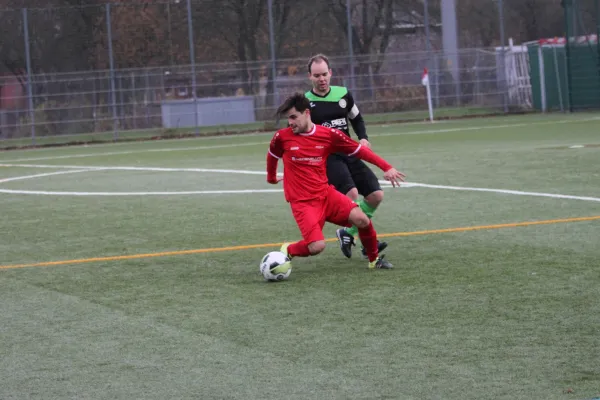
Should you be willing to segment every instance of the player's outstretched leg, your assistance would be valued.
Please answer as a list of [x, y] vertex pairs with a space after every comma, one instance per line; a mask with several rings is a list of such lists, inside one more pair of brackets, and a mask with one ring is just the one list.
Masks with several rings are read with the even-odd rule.
[[290, 260], [294, 257], [307, 257], [311, 255], [309, 250], [308, 243], [303, 240], [298, 242], [292, 243], [284, 243], [281, 248], [280, 251], [286, 255]]
[[[353, 225], [352, 227], [340, 229], [336, 232], [342, 253], [348, 258], [351, 258], [352, 252], [352, 247], [354, 244], [354, 239], [358, 232], [356, 225]], [[370, 205], [364, 198], [356, 202], [362, 211], [371, 219], [377, 207]], [[378, 242], [378, 249], [380, 253], [389, 245], [385, 242]], [[364, 245], [361, 250], [363, 258], [368, 258]]]
[[384, 259], [384, 255], [380, 255], [378, 251], [377, 240], [377, 235], [371, 221], [369, 219], [369, 224], [364, 228], [359, 228], [358, 231], [359, 236], [364, 247], [369, 261], [368, 268], [371, 269], [390, 269], [394, 267], [391, 263]]
[[280, 251], [286, 255], [290, 260], [295, 257], [307, 257], [321, 253], [325, 248], [325, 240], [314, 241], [309, 243], [305, 240], [303, 240], [293, 243], [284, 243], [281, 247]]
[[366, 250], [369, 261], [368, 268], [371, 269], [390, 269], [394, 266], [383, 258], [385, 257], [379, 254], [377, 243], [377, 234], [370, 219], [364, 214], [360, 208], [356, 207], [351, 211], [349, 221], [358, 227], [358, 234], [362, 243]]

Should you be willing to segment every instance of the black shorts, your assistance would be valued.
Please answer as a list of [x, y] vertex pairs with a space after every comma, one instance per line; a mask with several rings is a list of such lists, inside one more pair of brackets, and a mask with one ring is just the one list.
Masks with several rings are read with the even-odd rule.
[[328, 157], [327, 164], [327, 174], [329, 183], [335, 186], [338, 191], [344, 194], [354, 188], [358, 189], [359, 194], [365, 197], [376, 191], [382, 190], [377, 177], [369, 167], [361, 160], [357, 158], [348, 156], [341, 154], [332, 154]]

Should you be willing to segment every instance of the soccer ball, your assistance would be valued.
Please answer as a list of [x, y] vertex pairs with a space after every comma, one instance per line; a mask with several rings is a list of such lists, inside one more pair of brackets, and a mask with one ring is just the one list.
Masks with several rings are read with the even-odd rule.
[[260, 271], [266, 281], [280, 281], [288, 279], [291, 273], [292, 267], [290, 259], [283, 253], [278, 251], [273, 251], [265, 255], [260, 262]]

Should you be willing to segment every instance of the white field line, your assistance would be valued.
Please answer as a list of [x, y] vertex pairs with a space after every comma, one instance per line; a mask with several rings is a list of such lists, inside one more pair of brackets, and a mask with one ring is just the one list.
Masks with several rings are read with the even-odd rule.
[[129, 171], [141, 171], [164, 172], [197, 172], [222, 173], [256, 175], [266, 175], [266, 171], [233, 170], [225, 169], [186, 168], [173, 168], [151, 167], [112, 166], [99, 166], [101, 167], [89, 166], [54, 165], [22, 164], [0, 164], [0, 167], [14, 167], [33, 168], [68, 169], [97, 170]]
[[[236, 174], [265, 175], [265, 171], [232, 170], [191, 168], [165, 168], [143, 167], [121, 167], [87, 166], [15, 164], [0, 164], [0, 167], [7, 167], [68, 169], [74, 171], [63, 171], [9, 178], [0, 181], [2, 183], [16, 180], [29, 179], [67, 173], [114, 170], [129, 171], [187, 172], [231, 173]], [[189, 191], [171, 192], [61, 192], [16, 190], [0, 189], [0, 193], [54, 195], [95, 196], [130, 196], [153, 195], [180, 195], [203, 194], [233, 194], [256, 193], [272, 193], [281, 192], [281, 189], [232, 190]], [[501, 189], [436, 185], [412, 182], [402, 183], [403, 188], [418, 187], [462, 191], [489, 192], [516, 195], [587, 201], [600, 202], [600, 198], [585, 196], [578, 196], [559, 194], [521, 191]], [[379, 183], [389, 186], [389, 182], [383, 180]]]
[[159, 196], [182, 195], [195, 195], [218, 194], [243, 194], [266, 193], [282, 193], [283, 189], [268, 189], [246, 190], [220, 190], [198, 191], [157, 192], [74, 192], [52, 191], [42, 191], [16, 190], [0, 189], [0, 193], [13, 194], [51, 195], [54, 196]]
[[75, 173], [88, 172], [94, 170], [101, 170], [96, 168], [95, 169], [85, 168], [87, 169], [72, 170], [64, 171], [60, 171], [49, 173], [44, 173], [32, 175], [22, 176], [0, 179], [0, 183], [3, 183], [15, 181], [45, 177], [57, 175], [71, 174]]
[[[156, 152], [165, 152], [188, 151], [221, 148], [229, 148], [247, 146], [263, 145], [267, 146], [269, 142], [250, 142], [252, 143], [229, 144], [209, 146], [187, 147], [177, 148], [149, 149], [114, 152], [105, 152], [43, 157], [29, 158], [22, 158], [4, 161], [9, 162], [19, 162], [49, 160], [67, 159], [74, 158], [99, 157], [117, 155], [121, 155]], [[532, 126], [562, 124], [596, 121], [600, 120], [599, 116], [590, 118], [549, 121], [530, 122], [496, 125], [484, 125], [469, 127], [463, 127], [439, 129], [419, 130], [418, 131], [382, 133], [374, 136], [375, 137], [406, 135], [448, 133], [454, 132], [483, 130], [492, 129], [500, 129]], [[271, 132], [263, 135], [272, 136]], [[256, 134], [259, 136], [264, 134]]]
[[[235, 190], [217, 190], [195, 191], [159, 192], [77, 192], [55, 191], [23, 190], [0, 189], [0, 193], [13, 194], [51, 195], [58, 196], [153, 196], [183, 195], [214, 194], [240, 194], [263, 193], [279, 193], [284, 191], [281, 189]], [[34, 168], [60, 168], [69, 169], [66, 171], [61, 171], [7, 178], [0, 180], [1, 183], [59, 175], [95, 171], [101, 171], [105, 169], [104, 167], [77, 167], [77, 170], [72, 166], [62, 166], [58, 167], [54, 166], [26, 165], [18, 165], [19, 167]], [[265, 174], [264, 172], [254, 171], [207, 170], [194, 169], [194, 172], [227, 172], [240, 173]], [[160, 171], [166, 170], [170, 172], [179, 171], [183, 169], [169, 169], [159, 168]], [[133, 170], [144, 170], [155, 171], [155, 168], [136, 168]], [[132, 168], [123, 167], [126, 171]], [[0, 166], [8, 166], [1, 163]]]
[[[578, 196], [548, 193], [532, 192], [521, 191], [500, 189], [486, 188], [464, 187], [454, 186], [436, 185], [410, 182], [402, 185], [408, 187], [419, 187], [436, 189], [440, 189], [460, 191], [490, 192], [496, 193], [516, 195], [524, 196], [545, 197], [560, 199], [580, 200], [585, 201], [600, 202], [600, 198], [585, 196]], [[380, 183], [389, 185], [389, 182], [385, 181], [380, 181]]]
[[142, 153], [165, 152], [186, 151], [207, 150], [223, 148], [240, 147], [260, 145], [266, 145], [270, 142], [250, 142], [252, 143], [229, 144], [209, 146], [184, 147], [174, 148], [148, 149], [140, 150], [122, 151], [95, 153], [78, 154], [59, 156], [53, 156], [29, 158], [23, 158], [11, 160], [7, 160], [9, 162], [42, 161], [43, 160], [53, 160], [77, 158], [82, 158], [102, 156], [124, 155]]

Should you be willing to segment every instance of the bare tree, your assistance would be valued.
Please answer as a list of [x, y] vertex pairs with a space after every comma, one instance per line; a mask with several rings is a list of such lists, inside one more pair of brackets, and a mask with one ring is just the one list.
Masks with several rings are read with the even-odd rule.
[[[385, 52], [391, 35], [393, 31], [395, 4], [395, 0], [360, 0], [360, 2], [354, 1], [350, 3], [350, 10], [347, 9], [347, 2], [344, 0], [330, 0], [326, 2], [329, 12], [335, 19], [346, 38], [348, 34], [348, 23], [352, 23], [350, 29], [353, 48], [353, 52], [360, 56], [370, 54], [373, 50], [380, 54]], [[348, 13], [352, 20], [348, 21]]]
[[[513, 38], [516, 43], [521, 43], [547, 37], [564, 36], [564, 19], [562, 9], [559, 1], [532, 0], [503, 0], [505, 20], [503, 22], [507, 37]], [[499, 0], [457, 0], [457, 11], [458, 23], [461, 34], [461, 47], [475, 47], [479, 46], [488, 47], [500, 45], [500, 24], [498, 8]]]
[[[94, 34], [98, 14], [103, 10], [99, 7], [80, 6], [76, 0], [64, 0], [51, 2], [31, 3], [32, 6], [44, 6], [44, 8], [34, 8], [26, 10], [29, 39], [27, 44], [30, 52], [32, 70], [33, 74], [87, 70], [95, 67], [93, 54]], [[21, 9], [13, 8], [0, 13], [0, 63], [25, 85], [26, 81], [24, 76], [26, 69], [26, 48], [24, 32], [24, 17]], [[5, 0], [3, 6], [7, 8], [13, 6], [20, 6], [17, 1], [9, 1]], [[35, 101], [43, 101], [38, 97]]]
[[564, 36], [564, 19], [563, 10], [559, 1], [551, 2], [540, 0], [505, 0], [506, 13], [507, 17], [505, 23], [507, 34], [518, 42], [525, 42], [550, 37]]
[[[265, 68], [266, 62], [261, 65], [260, 61], [270, 59], [267, 11], [267, 0], [211, 0], [204, 3], [202, 9], [198, 8], [194, 12], [194, 19], [200, 22], [205, 36], [217, 35], [235, 55], [239, 65], [240, 78], [245, 93], [250, 94], [257, 93], [260, 75], [265, 73], [270, 74], [270, 69]], [[279, 0], [273, 2], [273, 15], [276, 58], [280, 55], [289, 32], [287, 28], [290, 14], [293, 4], [291, 0]], [[269, 76], [269, 82], [273, 78]], [[268, 89], [272, 91], [272, 86]]]

